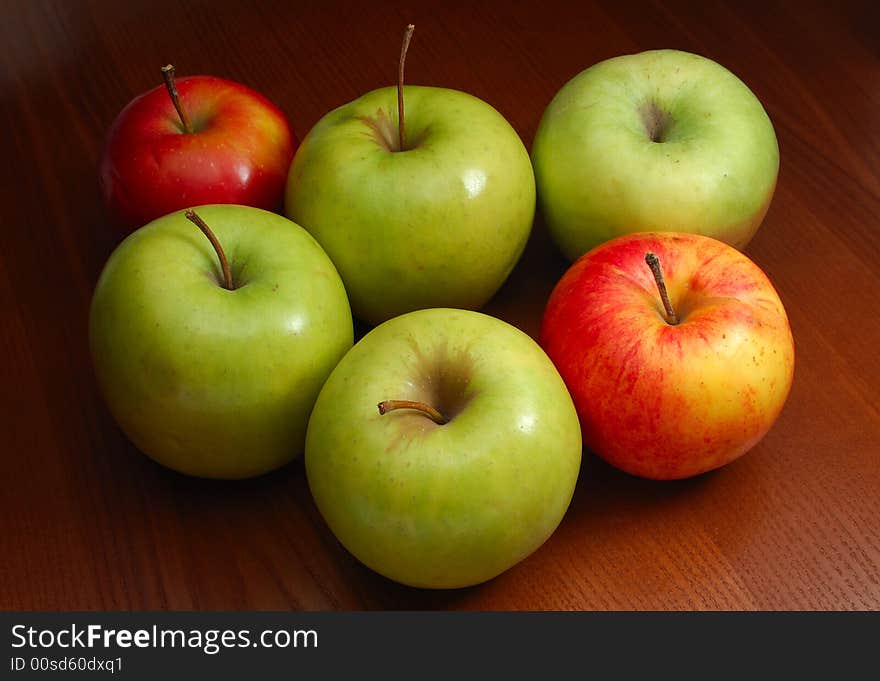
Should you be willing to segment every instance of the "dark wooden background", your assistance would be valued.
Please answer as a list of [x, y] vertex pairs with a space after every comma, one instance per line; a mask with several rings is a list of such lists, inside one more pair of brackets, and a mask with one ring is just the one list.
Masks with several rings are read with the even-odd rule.
[[[0, 311], [3, 333], [0, 348], [0, 609], [879, 609], [880, 601], [880, 19], [875, 2], [536, 2], [448, 3], [100, 1], [0, 0], [0, 121], [3, 141], [0, 168]], [[228, 484], [188, 479], [164, 470], [136, 451], [118, 430], [97, 394], [87, 349], [87, 313], [94, 282], [116, 241], [100, 206], [96, 168], [104, 134], [129, 99], [160, 82], [159, 66], [172, 61], [180, 74], [210, 73], [245, 82], [279, 104], [299, 138], [328, 110], [394, 79], [401, 31], [409, 20], [418, 25], [407, 65], [408, 83], [454, 87], [484, 98], [506, 115], [529, 147], [543, 109], [557, 89], [577, 72], [603, 58], [650, 48], [672, 47], [703, 53], [738, 73], [762, 100], [776, 127], [781, 151], [780, 181], [768, 217], [747, 252], [773, 279], [789, 312], [798, 351], [794, 387], [780, 419], [764, 441], [745, 457], [717, 472], [678, 483], [641, 482], [586, 455], [575, 498], [559, 530], [535, 555], [486, 585], [452, 592], [427, 592], [399, 586], [365, 569], [344, 551], [324, 525], [311, 500], [301, 462], [256, 480]], [[525, 257], [487, 310], [535, 334], [546, 297], [565, 267], [538, 220]]]

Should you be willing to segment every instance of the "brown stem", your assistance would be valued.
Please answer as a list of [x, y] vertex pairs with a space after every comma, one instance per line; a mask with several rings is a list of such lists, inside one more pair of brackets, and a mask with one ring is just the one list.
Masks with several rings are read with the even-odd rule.
[[437, 409], [426, 403], [418, 401], [404, 400], [385, 400], [377, 404], [380, 415], [383, 415], [390, 411], [398, 409], [412, 409], [420, 411], [430, 418], [439, 425], [445, 425], [448, 421]]
[[180, 119], [184, 133], [188, 134], [192, 132], [186, 114], [182, 107], [176, 85], [175, 78], [175, 71], [173, 65], [169, 64], [161, 68], [162, 75], [166, 86], [167, 91], [176, 110]]
[[676, 325], [679, 321], [668, 294], [658, 257], [652, 251], [645, 254], [645, 260], [652, 272], [665, 310], [667, 323], [671, 325]]
[[217, 253], [221, 266], [224, 280], [222, 286], [228, 290], [234, 290], [230, 267], [227, 259], [218, 239], [201, 217], [192, 210], [185, 211], [185, 217], [198, 226], [209, 240]]
[[414, 30], [414, 24], [409, 24], [406, 28], [403, 39], [399, 61], [397, 90], [398, 96], [399, 145], [400, 152], [406, 150], [405, 143], [404, 103], [403, 93], [404, 71], [405, 59]]

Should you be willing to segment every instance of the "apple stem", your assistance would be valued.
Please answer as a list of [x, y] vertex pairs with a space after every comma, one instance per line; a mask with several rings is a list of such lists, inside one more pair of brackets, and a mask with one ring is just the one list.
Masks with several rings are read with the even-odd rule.
[[426, 403], [418, 401], [404, 400], [386, 400], [381, 402], [377, 405], [379, 413], [383, 415], [390, 411], [398, 409], [412, 409], [420, 411], [430, 418], [439, 425], [443, 425], [449, 422], [437, 409]]
[[405, 59], [415, 27], [409, 23], [405, 30], [399, 59], [397, 91], [398, 97], [399, 147], [400, 151], [406, 150], [405, 143], [404, 101], [403, 88]]
[[679, 321], [676, 313], [671, 303], [665, 283], [665, 280], [660, 267], [659, 260], [655, 253], [649, 252], [645, 256], [645, 260], [652, 272], [665, 310], [667, 323], [671, 325], [677, 325]]
[[216, 252], [220, 262], [223, 274], [223, 287], [228, 290], [234, 290], [230, 267], [228, 261], [220, 243], [216, 236], [200, 216], [190, 209], [185, 212], [185, 217], [198, 226], [211, 243]]
[[176, 87], [174, 66], [170, 64], [162, 67], [161, 70], [168, 94], [177, 112], [181, 122], [184, 134], [190, 134], [192, 131], [190, 127], [189, 122], [181, 104], [179, 94]]

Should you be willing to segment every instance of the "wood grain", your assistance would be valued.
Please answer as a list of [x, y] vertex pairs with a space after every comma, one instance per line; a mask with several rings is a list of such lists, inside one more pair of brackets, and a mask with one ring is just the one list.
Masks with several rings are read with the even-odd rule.
[[[226, 2], [6, 0], [0, 30], [0, 115], [5, 160], [0, 166], [0, 307], [3, 317], [0, 357], [2, 452], [0, 456], [0, 609], [880, 609], [880, 109], [880, 15], [874, 2], [599, 2], [371, 3]], [[749, 455], [721, 470], [688, 481], [656, 484], [626, 476], [587, 454], [572, 506], [554, 537], [523, 563], [484, 586], [449, 592], [420, 591], [396, 585], [362, 567], [334, 540], [314, 507], [300, 462], [260, 479], [231, 484], [188, 479], [162, 469], [137, 452], [114, 425], [96, 390], [87, 349], [86, 320], [94, 282], [116, 241], [100, 206], [96, 167], [104, 135], [118, 112], [132, 97], [160, 83], [159, 66], [172, 61], [182, 74], [209, 73], [245, 82], [280, 105], [300, 138], [328, 110], [372, 88], [393, 83], [401, 29], [410, 20], [418, 26], [407, 63], [408, 81], [467, 90], [498, 107], [530, 146], [542, 110], [559, 87], [580, 70], [605, 57], [657, 47], [676, 47], [713, 57], [739, 75], [760, 97], [777, 128], [782, 158], [778, 189], [765, 223], [746, 251], [773, 279], [789, 312], [797, 347], [796, 377], [789, 401], [774, 429]], [[535, 335], [546, 298], [565, 265], [538, 220], [524, 258], [487, 310]]]

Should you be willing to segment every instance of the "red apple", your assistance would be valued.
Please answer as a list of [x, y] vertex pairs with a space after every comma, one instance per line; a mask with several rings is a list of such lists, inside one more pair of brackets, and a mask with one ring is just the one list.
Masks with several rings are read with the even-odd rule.
[[[780, 413], [793, 381], [794, 345], [786, 312], [773, 286], [761, 269], [741, 252], [717, 240], [693, 234], [641, 233], [609, 240], [578, 259], [559, 281], [550, 297], [542, 323], [540, 342], [567, 384], [579, 414], [585, 445], [611, 464], [631, 474], [654, 479], [674, 479], [690, 477], [724, 465], [750, 450], [768, 431]], [[656, 278], [645, 258], [648, 253], [655, 253]], [[663, 304], [662, 289], [668, 290], [668, 307]]]
[[238, 83], [211, 76], [195, 76], [175, 79], [170, 65], [162, 69], [166, 83], [135, 98], [121, 112], [110, 129], [100, 164], [100, 183], [107, 208], [113, 222], [125, 231], [130, 231], [168, 213], [197, 205], [222, 203], [247, 205], [273, 211], [281, 207], [288, 169], [297, 143], [282, 112], [262, 95]]

